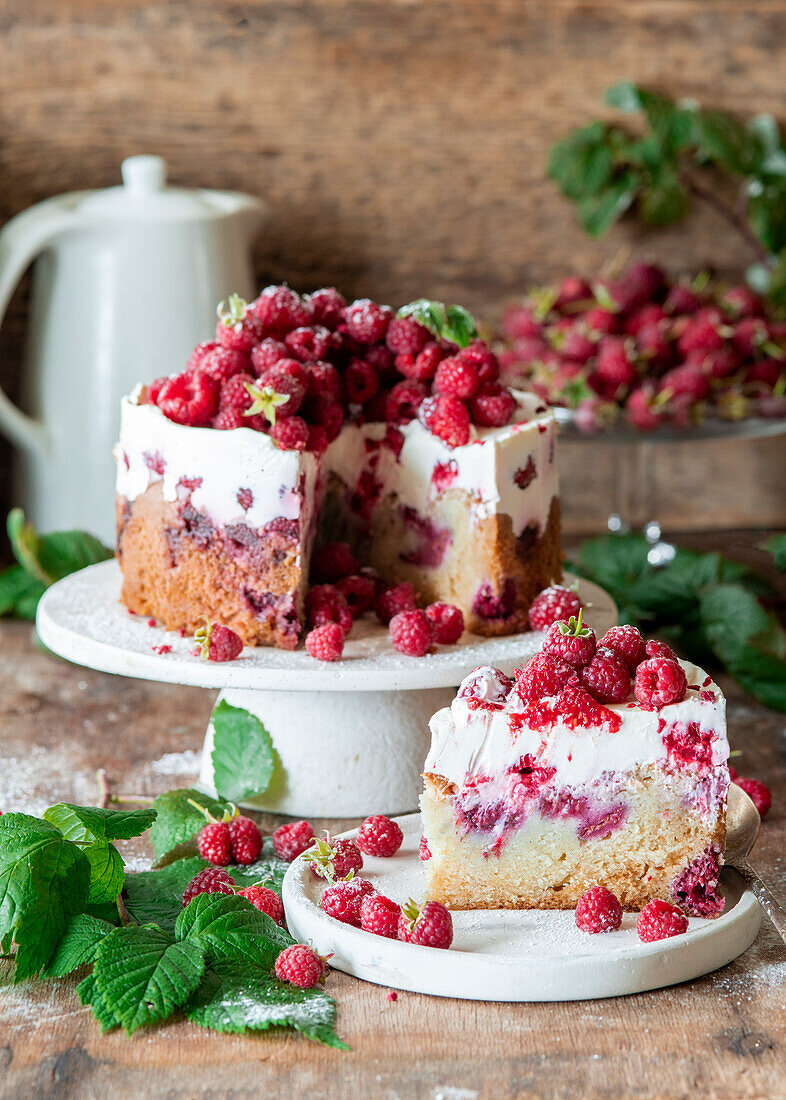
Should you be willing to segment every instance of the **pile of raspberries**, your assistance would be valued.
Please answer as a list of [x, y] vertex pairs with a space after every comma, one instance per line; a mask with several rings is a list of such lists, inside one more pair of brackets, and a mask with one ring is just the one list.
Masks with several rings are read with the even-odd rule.
[[786, 416], [786, 324], [769, 317], [765, 301], [744, 284], [723, 290], [700, 278], [692, 282], [669, 280], [661, 267], [638, 262], [616, 279], [568, 277], [558, 285], [533, 291], [522, 305], [508, 309], [501, 324], [508, 349], [500, 355], [505, 378], [530, 386], [547, 402], [575, 410], [577, 426], [586, 432], [606, 428], [621, 419], [644, 431], [666, 425], [688, 429], [710, 416], [733, 421], [752, 416], [779, 418]]
[[266, 433], [280, 448], [321, 454], [339, 433], [345, 420], [387, 423], [392, 433], [416, 418], [451, 448], [469, 443], [472, 427], [502, 427], [510, 421], [516, 404], [510, 390], [500, 383], [498, 357], [478, 338], [463, 349], [435, 335], [411, 316], [396, 316], [390, 308], [365, 298], [348, 303], [335, 288], [323, 288], [303, 297], [286, 285], [267, 286], [250, 305], [235, 295], [220, 306], [215, 340], [197, 345], [181, 375], [157, 379], [147, 388], [146, 401], [159, 407], [168, 418], [180, 424], [225, 430], [246, 427]]

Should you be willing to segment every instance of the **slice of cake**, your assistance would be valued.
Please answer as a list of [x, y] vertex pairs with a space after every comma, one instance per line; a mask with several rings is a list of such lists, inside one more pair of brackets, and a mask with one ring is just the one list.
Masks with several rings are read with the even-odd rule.
[[[649, 643], [655, 658], [640, 648], [633, 681], [622, 652], [611, 649], [615, 632], [630, 638], [632, 628], [615, 628], [585, 665], [577, 668], [550, 654], [539, 653], [512, 681], [493, 667], [478, 668], [464, 680], [451, 706], [438, 712], [431, 721], [432, 743], [425, 766], [425, 789], [421, 801], [429, 897], [453, 908], [573, 908], [586, 889], [597, 884], [612, 890], [626, 910], [638, 910], [654, 897], [673, 901], [691, 915], [714, 916], [724, 907], [717, 888], [725, 837], [725, 808], [729, 780], [724, 698], [716, 684], [698, 667], [675, 659], [661, 643]], [[613, 694], [619, 701], [598, 701]]]
[[120, 439], [117, 448], [117, 554], [123, 576], [122, 599], [130, 609], [191, 633], [208, 618], [232, 627], [247, 644], [294, 648], [305, 633], [304, 602], [313, 545], [348, 539], [362, 564], [373, 567], [387, 585], [410, 581], [423, 603], [443, 601], [461, 608], [468, 629], [489, 635], [527, 629], [527, 611], [535, 595], [561, 576], [554, 416], [534, 395], [510, 391], [497, 382], [497, 357], [478, 339], [459, 349], [409, 315], [394, 319], [391, 311], [367, 301], [348, 305], [332, 290], [301, 299], [288, 288], [268, 288], [251, 307], [235, 299], [219, 321], [216, 341], [197, 347], [184, 374], [140, 387], [123, 402]]

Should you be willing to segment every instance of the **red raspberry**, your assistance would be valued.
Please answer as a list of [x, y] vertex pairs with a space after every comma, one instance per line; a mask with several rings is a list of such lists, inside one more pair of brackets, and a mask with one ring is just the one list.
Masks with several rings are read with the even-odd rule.
[[516, 407], [515, 399], [509, 389], [496, 382], [487, 382], [482, 385], [476, 395], [469, 404], [473, 422], [480, 427], [502, 427], [509, 423]]
[[398, 939], [398, 924], [402, 907], [390, 899], [378, 893], [375, 893], [362, 899], [360, 911], [360, 927], [365, 931], [391, 939]]
[[251, 364], [257, 376], [261, 376], [280, 362], [289, 358], [289, 351], [284, 343], [268, 336], [252, 349], [250, 355]]
[[619, 325], [617, 314], [610, 310], [599, 308], [594, 308], [585, 312], [582, 316], [582, 321], [585, 328], [590, 334], [605, 335], [616, 333], [618, 331]]
[[438, 644], [453, 644], [458, 641], [464, 631], [464, 619], [461, 610], [455, 606], [440, 602], [429, 605], [426, 609], [426, 613], [434, 625], [435, 639]]
[[722, 297], [721, 304], [735, 318], [746, 316], [761, 316], [764, 311], [763, 303], [757, 294], [744, 284], [729, 289]]
[[328, 445], [328, 439], [326, 430], [320, 425], [313, 425], [309, 427], [307, 450], [308, 451], [317, 455], [323, 455]]
[[219, 318], [216, 328], [216, 341], [226, 349], [247, 353], [258, 343], [262, 336], [262, 326], [257, 316], [249, 310], [248, 304], [237, 295], [231, 295], [228, 303], [224, 302], [220, 303], [218, 308]]
[[305, 641], [306, 649], [310, 656], [316, 659], [330, 662], [339, 660], [343, 652], [345, 637], [344, 632], [339, 624], [335, 622], [331, 622], [308, 631]]
[[306, 595], [306, 613], [310, 626], [315, 627], [323, 626], [329, 623], [337, 623], [345, 635], [350, 632], [353, 620], [351, 612], [343, 595], [335, 586], [325, 584], [312, 587]]
[[601, 886], [594, 886], [583, 893], [577, 904], [575, 912], [575, 923], [580, 930], [592, 934], [603, 933], [616, 930], [620, 927], [623, 914], [623, 910], [616, 896], [609, 890]]
[[279, 925], [283, 925], [284, 917], [284, 908], [282, 900], [276, 892], [260, 884], [256, 884], [238, 891], [238, 895], [243, 897], [250, 901], [255, 908], [269, 916]]
[[324, 360], [335, 350], [338, 339], [330, 330], [322, 325], [298, 327], [284, 337], [284, 342], [290, 355], [302, 363]]
[[719, 326], [718, 322], [712, 315], [704, 315], [700, 313], [688, 319], [687, 323], [677, 342], [678, 350], [684, 357], [693, 352], [701, 352], [705, 356], [722, 349], [724, 338], [718, 330]]
[[[665, 643], [656, 639], [652, 639], [646, 642], [645, 651], [647, 657], [652, 658], [659, 658], [677, 661], [677, 657], [673, 650]], [[602, 640], [599, 644], [603, 644]]]
[[307, 299], [315, 322], [320, 322], [334, 329], [341, 319], [343, 310], [346, 305], [346, 300], [334, 287], [322, 288], [312, 293]]
[[223, 868], [213, 867], [208, 867], [199, 872], [187, 885], [183, 894], [182, 902], [184, 907], [196, 896], [203, 893], [211, 893], [234, 894], [235, 890], [235, 881]]
[[344, 411], [340, 402], [325, 394], [312, 394], [307, 399], [302, 411], [304, 418], [309, 424], [322, 426], [325, 430], [328, 442], [333, 441], [340, 433], [344, 420]]
[[202, 658], [214, 662], [224, 662], [236, 659], [242, 651], [243, 643], [240, 637], [230, 628], [218, 623], [213, 623], [195, 633], [195, 639], [200, 645]]
[[420, 861], [424, 862], [431, 858], [431, 854], [426, 835], [422, 835], [419, 844], [419, 857]]
[[593, 630], [583, 625], [583, 608], [577, 618], [572, 617], [566, 621], [558, 621], [550, 627], [542, 646], [542, 651], [576, 668], [581, 668], [589, 663], [595, 653], [596, 645], [596, 638]]
[[730, 764], [728, 764], [729, 778], [731, 783], [737, 783], [738, 779], [740, 778], [739, 774], [734, 767]]
[[647, 383], [632, 392], [628, 398], [625, 406], [627, 419], [637, 429], [645, 431], [654, 430], [662, 423], [664, 414], [662, 406], [658, 404], [653, 386]]
[[385, 857], [393, 856], [399, 849], [403, 841], [403, 834], [398, 824], [384, 815], [378, 814], [367, 817], [358, 830], [356, 841], [358, 848], [366, 855]]
[[316, 583], [327, 583], [331, 584], [351, 574], [357, 573], [359, 564], [349, 544], [345, 542], [335, 542], [326, 545], [314, 553], [311, 563], [310, 574], [311, 580]]
[[442, 349], [437, 342], [429, 341], [417, 356], [403, 354], [396, 357], [396, 368], [407, 378], [422, 383], [431, 381], [434, 377], [438, 367], [444, 356]]
[[771, 807], [771, 793], [764, 783], [757, 779], [746, 777], [737, 777], [734, 781], [752, 800], [762, 820], [766, 817]]
[[449, 911], [441, 904], [433, 901], [427, 901], [421, 908], [411, 899], [402, 907], [398, 927], [398, 937], [402, 941], [430, 947], [445, 949], [450, 947], [453, 937], [452, 917]]
[[601, 340], [598, 349], [595, 366], [596, 373], [603, 381], [607, 396], [612, 396], [620, 387], [629, 385], [636, 380], [636, 372], [627, 349], [626, 341], [622, 337], [609, 336]]
[[672, 937], [685, 933], [688, 928], [688, 920], [678, 908], [660, 899], [656, 898], [647, 903], [638, 915], [636, 926], [639, 939], [643, 942], [653, 942]]
[[360, 926], [361, 920], [361, 906], [365, 898], [374, 893], [374, 887], [370, 881], [359, 878], [353, 878], [346, 882], [340, 882], [328, 887], [323, 891], [320, 901], [320, 906], [327, 915], [342, 922], [356, 926]]
[[631, 677], [626, 664], [614, 651], [602, 648], [596, 650], [595, 654], [587, 666], [581, 669], [580, 678], [583, 685], [598, 702], [605, 703], [621, 703], [627, 699], [631, 691]]
[[544, 697], [557, 695], [575, 674], [575, 669], [563, 661], [544, 653], [538, 653], [527, 662], [523, 669], [517, 672], [515, 688], [524, 702], [536, 701]]
[[497, 381], [499, 375], [499, 361], [496, 355], [482, 340], [476, 339], [467, 347], [458, 352], [457, 358], [464, 363], [472, 364], [477, 370], [480, 386]]
[[658, 392], [665, 397], [688, 397], [693, 401], [702, 401], [710, 394], [710, 383], [708, 377], [700, 367], [692, 364], [686, 363], [671, 370], [662, 376], [658, 384]]
[[313, 846], [303, 857], [310, 865], [312, 872], [318, 877], [324, 878], [333, 884], [336, 880], [351, 879], [363, 868], [363, 858], [355, 842], [349, 839], [340, 839], [334, 840], [326, 833], [325, 837], [316, 839]]
[[693, 313], [701, 307], [702, 299], [691, 287], [681, 284], [676, 284], [669, 290], [664, 303], [664, 310], [668, 315]]
[[344, 596], [354, 619], [358, 618], [373, 608], [376, 596], [376, 586], [370, 578], [359, 574], [355, 574], [341, 579], [336, 582], [336, 586]]
[[250, 865], [257, 860], [262, 850], [263, 840], [261, 833], [254, 821], [242, 814], [229, 821], [229, 829], [233, 861], [237, 864], [244, 865]]
[[532, 630], [544, 630], [559, 620], [566, 620], [573, 616], [577, 616], [582, 606], [578, 596], [574, 591], [559, 585], [553, 585], [539, 593], [531, 605], [529, 611], [529, 620]]
[[432, 650], [435, 637], [435, 627], [424, 611], [418, 610], [409, 610], [400, 612], [392, 618], [389, 624], [389, 632], [392, 645], [398, 652], [415, 657], [423, 657]]
[[[247, 387], [249, 385], [256, 385], [258, 381], [251, 375], [245, 372], [236, 374], [222, 383], [220, 391], [220, 407], [222, 412], [229, 409], [242, 413], [253, 405], [253, 399]], [[250, 418], [245, 418], [247, 423]]]
[[592, 299], [592, 291], [588, 281], [578, 276], [568, 276], [561, 281], [559, 288], [559, 293], [555, 303], [555, 308], [563, 310], [570, 305]]
[[323, 982], [327, 966], [326, 961], [311, 948], [301, 944], [297, 944], [284, 949], [278, 956], [275, 962], [274, 969], [277, 978], [303, 989], [311, 988]]
[[637, 667], [645, 658], [645, 644], [641, 634], [637, 628], [629, 625], [612, 626], [598, 641], [598, 646], [613, 650], [623, 659], [632, 674]]
[[365, 360], [353, 358], [344, 372], [344, 382], [348, 401], [353, 404], [365, 405], [375, 397], [380, 387], [379, 377], [373, 366]]
[[452, 448], [466, 445], [470, 438], [470, 417], [468, 409], [464, 402], [454, 396], [441, 395], [425, 399], [418, 409], [418, 419], [431, 433], [444, 441]]
[[413, 586], [408, 582], [404, 582], [386, 589], [377, 596], [375, 607], [377, 616], [384, 625], [388, 625], [394, 616], [403, 611], [414, 610], [416, 606], [416, 598]]
[[685, 696], [687, 689], [687, 680], [682, 667], [675, 661], [659, 658], [643, 661], [636, 670], [634, 685], [634, 692], [641, 706], [646, 709], [660, 709], [664, 706], [680, 702]]
[[431, 335], [429, 331], [412, 317], [394, 318], [390, 323], [386, 337], [386, 342], [389, 349], [397, 355], [402, 354], [416, 357], [431, 339]]
[[282, 825], [273, 832], [271, 837], [274, 850], [281, 859], [290, 862], [307, 850], [312, 844], [314, 840], [313, 830], [308, 822], [304, 820]]
[[444, 358], [437, 368], [433, 386], [436, 392], [464, 400], [474, 397], [478, 391], [480, 384], [478, 369], [473, 362], [465, 362], [458, 356]]
[[215, 866], [226, 866], [232, 862], [231, 836], [228, 823], [216, 821], [218, 822], [210, 822], [201, 828], [197, 836], [197, 848], [199, 856]]
[[177, 423], [190, 426], [207, 426], [218, 410], [219, 384], [212, 376], [201, 372], [190, 374], [181, 374], [164, 382], [158, 393], [157, 404], [167, 418]]
[[250, 427], [248, 419], [243, 417], [241, 413], [234, 409], [229, 408], [221, 411], [214, 417], [211, 423], [212, 428], [218, 430], [231, 430], [243, 427]]
[[[191, 373], [200, 369], [204, 361], [208, 354], [220, 346], [215, 340], [199, 343], [192, 351], [186, 364], [185, 373]], [[158, 381], [164, 382], [167, 378], [163, 378]]]
[[394, 354], [384, 345], [366, 346], [363, 350], [363, 357], [376, 371], [381, 381], [387, 384], [392, 384], [398, 380]]
[[270, 429], [268, 433], [270, 437], [281, 450], [291, 450], [302, 452], [307, 448], [309, 440], [309, 428], [305, 421], [300, 416], [288, 416], [282, 419], [277, 419], [276, 423]]
[[250, 307], [262, 323], [265, 333], [269, 335], [283, 335], [294, 329], [308, 324], [311, 318], [308, 304], [294, 291], [285, 285], [266, 287]]
[[147, 386], [144, 399], [140, 402], [157, 406], [158, 397], [163, 386], [169, 380], [168, 376], [163, 376], [156, 379]]
[[275, 415], [276, 421], [294, 415], [300, 408], [306, 393], [306, 386], [294, 376], [284, 373], [280, 368], [288, 361], [284, 360], [269, 372], [259, 381], [263, 383], [263, 389], [269, 388], [276, 394], [287, 397], [287, 401], [275, 407]]
[[343, 317], [349, 335], [360, 344], [375, 344], [384, 339], [393, 316], [392, 310], [388, 307], [379, 305], [369, 299], [357, 299], [343, 310]]
[[412, 380], [407, 380], [394, 385], [388, 396], [385, 409], [385, 418], [390, 424], [401, 425], [409, 423], [418, 415], [418, 411], [428, 394], [426, 387], [422, 383]]
[[327, 362], [319, 361], [305, 365], [308, 393], [314, 396], [329, 397], [337, 401], [341, 400], [342, 392], [341, 378], [335, 366]]

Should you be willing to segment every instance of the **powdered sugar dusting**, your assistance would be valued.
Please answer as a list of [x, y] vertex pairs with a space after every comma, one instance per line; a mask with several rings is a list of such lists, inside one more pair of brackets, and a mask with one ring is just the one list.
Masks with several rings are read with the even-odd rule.
[[160, 775], [196, 775], [200, 770], [201, 754], [193, 750], [187, 750], [179, 753], [167, 753], [158, 759], [151, 762], [150, 767], [153, 772]]

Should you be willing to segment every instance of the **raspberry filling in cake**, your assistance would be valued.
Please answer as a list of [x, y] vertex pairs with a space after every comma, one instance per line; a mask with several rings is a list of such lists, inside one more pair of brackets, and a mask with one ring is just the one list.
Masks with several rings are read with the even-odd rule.
[[[429, 896], [453, 908], [573, 908], [585, 890], [598, 884], [612, 891], [627, 910], [638, 910], [654, 897], [671, 900], [692, 916], [716, 916], [724, 905], [717, 888], [725, 836], [725, 808], [729, 779], [724, 697], [701, 668], [672, 658], [639, 661], [635, 681], [628, 676], [626, 697], [617, 702], [599, 702], [569, 665], [562, 685], [546, 685], [547, 695], [533, 689], [533, 674], [522, 669], [514, 682], [491, 666], [477, 669], [464, 680], [450, 708], [439, 711], [431, 721], [432, 744], [425, 766], [425, 790], [420, 803], [429, 858], [425, 864]], [[681, 681], [665, 703], [645, 685], [656, 674]]]

